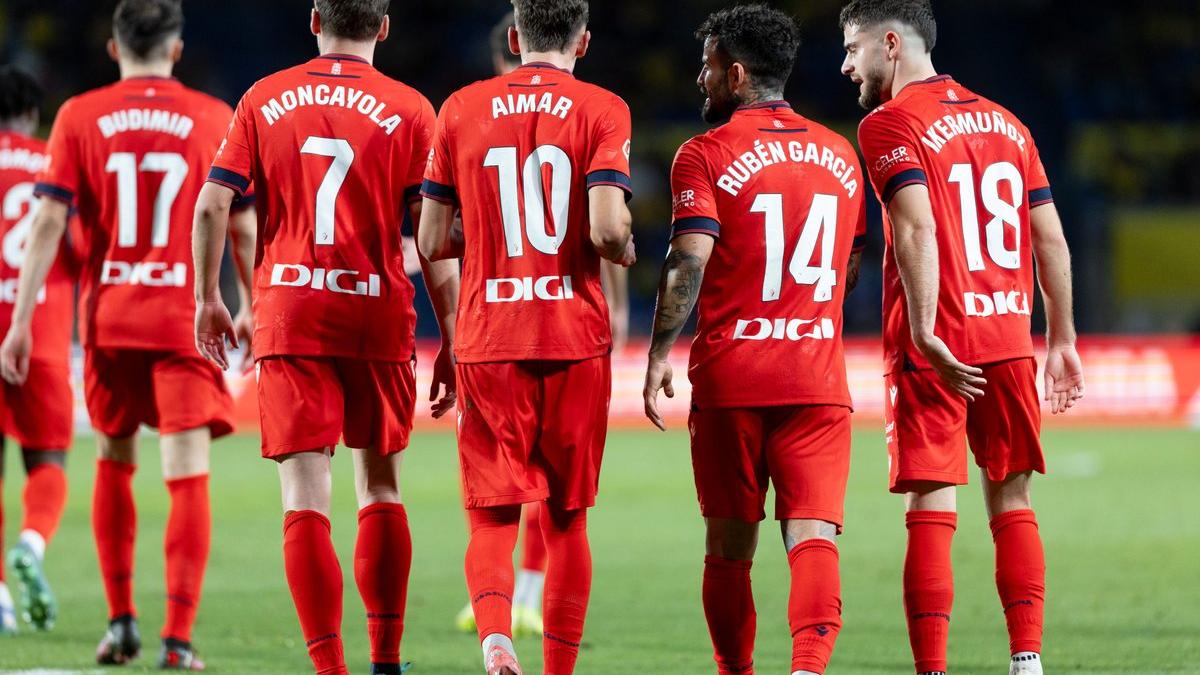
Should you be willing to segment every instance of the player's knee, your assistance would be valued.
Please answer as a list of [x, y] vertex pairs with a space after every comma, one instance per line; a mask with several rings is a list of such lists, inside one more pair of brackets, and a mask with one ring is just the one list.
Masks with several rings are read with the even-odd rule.
[[834, 542], [837, 535], [837, 524], [817, 519], [789, 519], [781, 523], [786, 550], [790, 551], [794, 547], [806, 541], [821, 539]]
[[110, 437], [97, 433], [97, 452], [100, 459], [128, 464], [137, 464], [136, 437], [132, 436], [121, 438]]
[[44, 450], [29, 448], [22, 448], [22, 457], [24, 466], [27, 474], [32, 472], [35, 469], [42, 466], [57, 466], [60, 468], [65, 468], [66, 458], [66, 452], [63, 450]]
[[398, 504], [402, 503], [401, 493], [399, 487], [393, 484], [373, 485], [360, 486], [357, 492], [358, 507], [361, 509], [374, 504]]
[[914, 481], [907, 486], [906, 501], [906, 511], [942, 511], [951, 512], [956, 511], [956, 487], [951, 484], [929, 481]]
[[985, 498], [989, 518], [1006, 512], [1032, 508], [1030, 494], [1031, 472], [1022, 472], [1009, 475], [1000, 481], [990, 480], [985, 474], [983, 478]]
[[545, 530], [555, 532], [568, 532], [586, 530], [587, 516], [587, 509], [564, 509], [547, 502], [540, 511], [541, 524]]
[[706, 540], [706, 552], [710, 555], [731, 560], [752, 560], [756, 550], [758, 533], [758, 523], [729, 519], [708, 518], [706, 522], [707, 535]]

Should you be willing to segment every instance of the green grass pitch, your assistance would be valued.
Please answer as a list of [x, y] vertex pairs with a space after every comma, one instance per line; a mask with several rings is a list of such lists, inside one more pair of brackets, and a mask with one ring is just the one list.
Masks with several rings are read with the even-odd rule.
[[[1047, 548], [1049, 572], [1045, 661], [1048, 673], [1200, 673], [1200, 434], [1179, 429], [1049, 429], [1046, 438], [1051, 476], [1036, 481], [1034, 498]], [[615, 432], [610, 437], [599, 503], [590, 518], [596, 577], [579, 673], [701, 673], [714, 671], [699, 599], [703, 546], [685, 433]], [[255, 438], [238, 437], [216, 443], [213, 464], [214, 543], [195, 642], [214, 673], [311, 673], [280, 565], [281, 519], [275, 467], [259, 457]], [[857, 428], [842, 550], [844, 625], [830, 673], [906, 673], [912, 669], [899, 601], [904, 536], [901, 498], [885, 493], [886, 457], [877, 428]], [[416, 434], [405, 461], [405, 487], [415, 546], [403, 656], [415, 663], [414, 675], [481, 673], [476, 638], [453, 631], [452, 619], [465, 600], [461, 560], [465, 547], [453, 438], [447, 434]], [[105, 625], [105, 609], [90, 532], [89, 510], [94, 451], [87, 440], [78, 443], [70, 460], [71, 494], [62, 527], [48, 554], [48, 570], [61, 603], [59, 626], [49, 634], [26, 633], [0, 642], [0, 672], [45, 669], [74, 671], [92, 669], [92, 651]], [[992, 550], [977, 484], [960, 491], [960, 524], [954, 548], [957, 591], [950, 646], [952, 668], [959, 673], [1004, 673], [1007, 643], [992, 579]], [[136, 589], [146, 647], [135, 671], [153, 667], [162, 612], [162, 535], [167, 503], [152, 438], [145, 439], [136, 486], [139, 510]], [[759, 673], [786, 673], [791, 649], [786, 621], [787, 567], [775, 526], [767, 522], [754, 570], [759, 626], [756, 660]], [[344, 634], [351, 672], [368, 670], [364, 617], [351, 574], [355, 511], [348, 455], [336, 457], [334, 532], [346, 579]], [[10, 452], [5, 498], [7, 543], [17, 534], [22, 472], [15, 452]], [[540, 672], [540, 642], [529, 638], [516, 643], [528, 673]]]

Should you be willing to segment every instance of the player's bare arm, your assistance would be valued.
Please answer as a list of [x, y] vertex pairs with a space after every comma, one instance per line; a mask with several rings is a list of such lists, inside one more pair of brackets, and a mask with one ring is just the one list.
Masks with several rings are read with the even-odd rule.
[[910, 320], [910, 328], [914, 343], [948, 385], [969, 401], [984, 395], [983, 387], [986, 383], [981, 369], [961, 363], [934, 331], [939, 291], [939, 273], [938, 250], [935, 234], [936, 225], [927, 186], [915, 184], [899, 189], [887, 206], [894, 230], [894, 246], [897, 265], [904, 288]]
[[66, 203], [44, 196], [37, 205], [37, 213], [32, 224], [18, 283], [18, 289], [9, 331], [0, 348], [0, 376], [11, 384], [22, 385], [27, 378], [33, 339], [31, 329], [32, 318], [38, 292], [43, 286], [58, 252], [67, 224], [70, 207]]
[[456, 226], [456, 206], [425, 197], [420, 206], [420, 218], [418, 227], [417, 244], [422, 257], [430, 261], [437, 261], [462, 257], [464, 250], [464, 242], [461, 235], [461, 228]]
[[[418, 257], [429, 297], [434, 308], [442, 340], [440, 349], [435, 361], [429, 399], [433, 403], [432, 410], [434, 419], [439, 419], [456, 406], [456, 384], [453, 354], [456, 316], [460, 291], [460, 273], [458, 260], [454, 258], [433, 261], [418, 252]], [[421, 202], [414, 202], [411, 208], [413, 222], [423, 223], [424, 208]]]
[[605, 298], [609, 310], [614, 352], [622, 352], [628, 343], [629, 331], [629, 308], [628, 269], [606, 260], [601, 264], [601, 275]]
[[597, 252], [605, 259], [623, 267], [630, 267], [636, 260], [631, 229], [632, 218], [626, 203], [627, 194], [623, 189], [612, 186], [603, 185], [592, 187], [588, 192], [591, 241]]
[[195, 273], [195, 290], [196, 306], [195, 337], [197, 350], [203, 356], [223, 369], [228, 369], [225, 338], [236, 348], [239, 344], [233, 320], [221, 296], [219, 286], [220, 265], [229, 226], [229, 215], [235, 192], [230, 188], [210, 182], [204, 185], [197, 200], [193, 229], [193, 254]]
[[251, 207], [232, 213], [229, 220], [229, 230], [237, 276], [240, 307], [237, 315], [234, 319], [235, 332], [243, 349], [243, 372], [248, 372], [253, 364], [252, 337], [253, 333], [253, 321], [252, 306], [253, 270], [257, 231], [257, 219], [255, 209]]
[[665, 423], [657, 407], [657, 396], [660, 389], [669, 398], [674, 398], [673, 372], [668, 360], [669, 354], [697, 302], [703, 279], [704, 269], [710, 259], [715, 243], [711, 236], [703, 234], [684, 234], [675, 238], [663, 266], [657, 299], [647, 373], [643, 393], [646, 416], [661, 430], [665, 430]]
[[1049, 402], [1053, 414], [1059, 414], [1071, 408], [1084, 394], [1084, 379], [1081, 362], [1076, 347], [1076, 334], [1073, 317], [1071, 257], [1063, 232], [1062, 224], [1054, 204], [1048, 203], [1033, 207], [1030, 212], [1031, 237], [1038, 278], [1044, 302], [1047, 319], [1047, 357], [1045, 371], [1045, 399]]

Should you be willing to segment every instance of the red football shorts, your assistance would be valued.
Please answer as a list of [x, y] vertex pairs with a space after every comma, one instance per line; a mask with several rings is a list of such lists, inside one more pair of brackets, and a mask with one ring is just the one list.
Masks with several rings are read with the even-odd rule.
[[814, 519], [833, 523], [841, 530], [851, 451], [850, 408], [831, 405], [807, 405], [752, 408], [693, 409], [689, 418], [694, 475], [702, 515], [707, 518], [719, 518], [758, 522], [766, 517], [764, 506], [769, 483], [773, 484], [776, 492], [775, 519]]
[[408, 446], [414, 416], [416, 392], [414, 363], [378, 361], [336, 357], [271, 356], [256, 361], [258, 400], [261, 420], [262, 456], [276, 458], [299, 452], [332, 450], [342, 438], [347, 447], [374, 450], [383, 455], [399, 453]]
[[458, 439], [465, 506], [469, 508], [519, 504], [547, 500], [564, 509], [572, 510], [594, 506], [606, 434], [611, 387], [611, 358], [607, 355], [580, 361], [524, 361], [469, 364], [458, 364]]
[[984, 365], [985, 395], [970, 403], [950, 389], [933, 370], [904, 371], [885, 376], [887, 392], [886, 426], [889, 457], [891, 492], [907, 493], [911, 481], [931, 481], [952, 484], [966, 484], [968, 480], [966, 445], [968, 441], [977, 464], [992, 481], [1001, 481], [1011, 474], [1029, 471], [1046, 472], [1040, 438], [1041, 413], [1036, 384], [1036, 363], [1031, 357]]
[[195, 353], [128, 349], [107, 349], [90, 347], [85, 350], [85, 399], [93, 427], [102, 434], [114, 438], [123, 438], [134, 434], [142, 424], [157, 428], [161, 434], [177, 433], [207, 426], [213, 439], [229, 434], [233, 429], [233, 404], [221, 370]]
[[67, 450], [71, 444], [73, 436], [74, 401], [70, 381], [70, 369], [68, 365], [31, 360], [27, 381], [19, 387], [0, 381], [0, 433], [15, 439], [23, 448], [45, 450]]

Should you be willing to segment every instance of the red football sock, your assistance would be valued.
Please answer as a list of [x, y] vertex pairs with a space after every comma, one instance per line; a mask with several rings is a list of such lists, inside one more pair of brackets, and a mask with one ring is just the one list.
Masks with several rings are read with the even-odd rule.
[[197, 611], [210, 548], [211, 532], [211, 520], [208, 474], [166, 480], [171, 502], [164, 540], [166, 587], [166, 614], [161, 636], [189, 642]]
[[331, 540], [330, 521], [316, 510], [289, 511], [284, 518], [283, 552], [286, 575], [308, 651], [318, 675], [347, 675], [340, 632], [341, 627], [343, 586], [341, 569]]
[[92, 526], [111, 619], [136, 615], [132, 591], [136, 526], [136, 512], [132, 489], [132, 481], [136, 465], [111, 460], [99, 459], [97, 465], [93, 499]]
[[990, 523], [996, 550], [996, 583], [1006, 619], [1010, 640], [1011, 654], [1026, 651], [1041, 653], [1043, 627], [1043, 608], [1045, 588], [1045, 564], [1043, 548], [1034, 511], [1025, 509], [1006, 512], [993, 518]]
[[829, 540], [816, 538], [803, 541], [788, 552], [791, 581], [788, 609], [789, 621], [793, 643], [792, 669], [822, 673], [826, 670], [838, 635], [842, 626], [839, 565], [839, 553], [836, 545]]
[[57, 530], [65, 506], [67, 493], [67, 480], [63, 468], [56, 464], [39, 464], [32, 469], [28, 475], [23, 494], [24, 514], [22, 529], [36, 531], [48, 545]]
[[541, 528], [540, 519], [541, 504], [536, 502], [524, 505], [523, 514], [523, 537], [521, 569], [545, 573], [546, 565], [546, 552], [545, 543]]
[[903, 574], [903, 593], [910, 640], [917, 672], [946, 671], [948, 630], [953, 600], [953, 575], [951, 557], [951, 545], [957, 522], [957, 514], [953, 512], [925, 511], [909, 511], [906, 515], [908, 542]]
[[371, 662], [378, 664], [398, 664], [400, 660], [400, 646], [403, 632], [407, 590], [412, 557], [412, 543], [405, 507], [397, 503], [376, 503], [361, 509], [358, 516], [359, 527], [355, 551], [355, 579], [366, 610]]
[[586, 509], [566, 511], [547, 503], [541, 509], [541, 524], [547, 550], [547, 568], [544, 592], [544, 634], [543, 639], [544, 675], [569, 675], [573, 672], [583, 634], [592, 578], [592, 563], [586, 528]]
[[710, 635], [714, 648], [714, 655], [719, 675], [753, 675], [753, 654], [756, 631], [756, 614], [751, 583], [752, 560], [737, 560], [705, 555], [702, 588], [702, 602]]
[[470, 531], [470, 538], [465, 557], [465, 576], [480, 639], [496, 633], [511, 637], [512, 598], [515, 581], [512, 558], [518, 534], [521, 515], [520, 505], [467, 509]]

